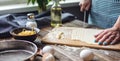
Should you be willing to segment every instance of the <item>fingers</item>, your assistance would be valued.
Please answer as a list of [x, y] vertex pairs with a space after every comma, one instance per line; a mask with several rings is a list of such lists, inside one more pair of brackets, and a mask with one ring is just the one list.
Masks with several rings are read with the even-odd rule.
[[111, 44], [112, 45], [116, 43], [120, 38], [120, 34], [118, 33], [114, 34], [114, 33], [109, 32], [107, 33], [98, 40], [97, 41], [99, 45], [106, 45]]
[[99, 34], [96, 38], [96, 41], [94, 42], [98, 42], [104, 35], [104, 38], [108, 37], [111, 33], [112, 32], [103, 31], [103, 32]]
[[[106, 33], [105, 35], [102, 36], [101, 34], [101, 37], [99, 39], [96, 39], [97, 42], [98, 42], [99, 45], [105, 44], [106, 45], [108, 42], [104, 42], [104, 41], [106, 41], [106, 40], [111, 40], [111, 38], [113, 38], [113, 36], [109, 38], [110, 35], [111, 35], [111, 32]], [[104, 43], [103, 42], [104, 42]]]
[[82, 12], [85, 11], [86, 5], [87, 4], [81, 4], [81, 9], [80, 9]]
[[98, 42], [99, 45], [103, 45], [114, 44], [119, 41], [120, 37], [120, 32], [117, 30], [113, 30], [112, 28], [108, 28], [110, 29], [107, 29], [95, 35], [95, 42]]
[[86, 5], [86, 6], [85, 10], [88, 11], [90, 7], [90, 4]]
[[81, 7], [80, 6], [80, 11], [84, 12], [82, 11], [88, 11], [90, 7], [90, 5], [91, 5], [89, 0], [84, 1], [86, 0], [81, 0], [79, 4]]
[[120, 36], [118, 33], [116, 36], [110, 44], [112, 45], [116, 43], [119, 39], [119, 35]]
[[97, 34], [93, 36], [96, 37], [105, 31], [102, 31]]
[[[114, 37], [114, 35], [110, 36], [111, 34], [110, 32], [104, 35], [98, 42], [99, 45], [102, 45], [103, 44], [104, 45], [108, 44], [109, 40], [111, 40]], [[110, 36], [110, 37], [109, 36]], [[105, 41], [105, 42], [104, 42]]]
[[111, 35], [111, 36], [108, 37], [110, 38], [105, 39], [103, 43], [103, 45], [107, 45], [111, 43], [109, 42], [113, 42], [111, 41], [115, 39], [115, 35]]

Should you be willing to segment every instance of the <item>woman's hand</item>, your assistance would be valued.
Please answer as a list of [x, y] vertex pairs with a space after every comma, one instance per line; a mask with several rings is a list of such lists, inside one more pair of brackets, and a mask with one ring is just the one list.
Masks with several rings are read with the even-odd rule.
[[120, 41], [120, 30], [116, 29], [118, 28], [113, 27], [112, 28], [106, 29], [96, 35], [95, 36], [95, 40], [96, 38], [95, 42], [98, 42], [99, 45], [106, 45], [111, 44], [115, 44], [115, 43]]
[[101, 32], [96, 35], [95, 36], [95, 42], [98, 42], [99, 46], [100, 45], [104, 44], [102, 45], [114, 44], [118, 42], [120, 42], [120, 16], [119, 16], [116, 22], [112, 28], [106, 29], [105, 30]]
[[80, 3], [79, 4], [81, 8], [79, 9], [83, 12], [84, 11], [88, 11], [90, 7], [91, 3], [91, 0], [80, 0]]

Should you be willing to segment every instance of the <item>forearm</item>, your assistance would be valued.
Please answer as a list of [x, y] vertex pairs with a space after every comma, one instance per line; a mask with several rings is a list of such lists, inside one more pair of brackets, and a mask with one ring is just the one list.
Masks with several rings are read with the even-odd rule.
[[119, 16], [116, 22], [113, 27], [114, 28], [117, 30], [120, 30], [120, 16]]

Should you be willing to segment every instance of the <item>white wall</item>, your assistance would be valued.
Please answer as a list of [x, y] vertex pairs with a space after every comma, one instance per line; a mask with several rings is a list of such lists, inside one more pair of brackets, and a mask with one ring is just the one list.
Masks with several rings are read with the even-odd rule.
[[0, 0], [0, 6], [9, 5], [19, 4], [23, 3], [27, 3], [27, 0]]

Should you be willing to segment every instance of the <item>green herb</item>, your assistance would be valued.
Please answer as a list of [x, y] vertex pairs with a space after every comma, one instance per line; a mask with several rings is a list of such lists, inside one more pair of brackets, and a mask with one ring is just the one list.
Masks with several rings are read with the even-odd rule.
[[46, 8], [47, 4], [52, 0], [28, 0], [27, 4], [33, 3], [31, 4], [35, 5], [33, 4], [37, 3], [39, 8], [40, 9], [43, 11], [47, 9]]
[[[45, 11], [48, 3], [53, 0], [28, 0], [27, 4], [33, 3], [31, 4], [35, 5], [33, 4], [37, 3], [40, 10]], [[59, 1], [63, 1], [65, 0], [61, 0]]]

